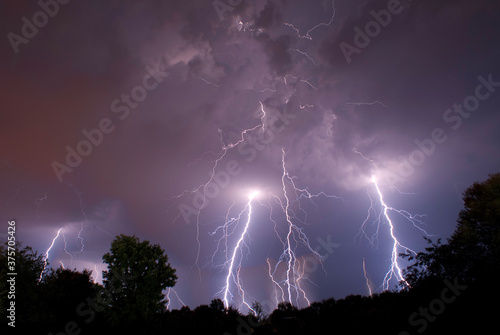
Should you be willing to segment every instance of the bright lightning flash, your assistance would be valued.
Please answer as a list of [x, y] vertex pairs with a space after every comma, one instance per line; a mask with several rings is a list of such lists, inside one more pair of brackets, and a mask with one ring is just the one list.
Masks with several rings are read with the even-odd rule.
[[[195, 263], [198, 269], [199, 275], [201, 281], [201, 270], [199, 266], [199, 262], [201, 249], [200, 234], [200, 217], [202, 209], [207, 205], [206, 192], [208, 185], [214, 181], [214, 177], [221, 161], [225, 158], [229, 151], [245, 141], [245, 135], [250, 132], [260, 129], [265, 130], [263, 120], [266, 115], [262, 103], [260, 103], [263, 114], [261, 120], [262, 124], [257, 125], [251, 128], [247, 128], [239, 133], [239, 137], [237, 141], [227, 144], [221, 139], [222, 146], [221, 151], [217, 153], [217, 157], [214, 161], [209, 176], [209, 178], [206, 182], [191, 190], [185, 190], [181, 193], [169, 199], [175, 198], [179, 199], [187, 195], [193, 195], [201, 192], [203, 201], [202, 205], [198, 208], [196, 216], [196, 233], [197, 251]], [[181, 216], [180, 212], [174, 221], [174, 222]], [[223, 134], [219, 129], [219, 133]]]
[[48, 262], [49, 254], [55, 243], [55, 242], [60, 235], [61, 232], [63, 228], [60, 228], [57, 232], [56, 236], [54, 237], [50, 246], [47, 250], [44, 257], [44, 266], [39, 278], [38, 282], [40, 282], [46, 269]]
[[[231, 217], [230, 213], [235, 206], [234, 202], [227, 211], [224, 224], [217, 227], [212, 235], [221, 234], [218, 243], [217, 248], [212, 257], [212, 264], [222, 245], [225, 253], [225, 262], [221, 265], [226, 273], [223, 287], [217, 294], [223, 297], [224, 304], [228, 308], [236, 299], [241, 302], [240, 308], [244, 306], [253, 311], [247, 300], [248, 295], [243, 286], [241, 276], [242, 262], [245, 256], [251, 253], [248, 242], [255, 202], [269, 209], [270, 213], [269, 219], [274, 225], [274, 231], [282, 245], [283, 250], [276, 263], [272, 266], [269, 257], [267, 261], [269, 278], [281, 294], [276, 296], [276, 302], [286, 301], [298, 306], [302, 301], [309, 305], [311, 301], [301, 283], [305, 280], [311, 281], [305, 274], [305, 261], [301, 261], [297, 253], [299, 245], [303, 246], [307, 252], [312, 253], [322, 265], [322, 256], [311, 246], [308, 238], [303, 230], [297, 223], [306, 224], [307, 214], [300, 205], [300, 199], [305, 198], [311, 200], [320, 196], [338, 199], [342, 198], [322, 192], [312, 195], [308, 190], [297, 187], [294, 181], [294, 177], [290, 176], [285, 163], [285, 152], [282, 148], [282, 165], [283, 171], [281, 179], [282, 190], [279, 195], [269, 192], [266, 203], [261, 199], [262, 191], [255, 190], [248, 193], [248, 199], [245, 205], [236, 216]], [[284, 216], [283, 220], [286, 224], [286, 233], [279, 232], [278, 226], [279, 222], [273, 218], [273, 203], [278, 205]], [[233, 248], [230, 247], [230, 237], [237, 234], [237, 239]], [[297, 214], [298, 210], [305, 216], [301, 220]], [[239, 228], [240, 222], [244, 222], [243, 226]]]
[[[291, 207], [294, 202], [299, 203], [299, 210], [303, 211], [298, 200], [303, 197], [310, 199], [321, 196], [340, 198], [336, 196], [328, 195], [323, 192], [316, 194], [312, 194], [306, 189], [301, 189], [296, 186], [286, 167], [285, 158], [285, 152], [282, 148], [282, 165], [283, 173], [281, 178], [284, 200], [283, 202], [279, 196], [273, 195], [280, 205], [285, 216], [288, 228], [285, 240], [280, 238], [283, 245], [284, 250], [274, 268], [271, 272], [271, 265], [268, 259], [269, 275], [273, 283], [277, 285], [281, 292], [281, 301], [287, 301], [293, 304], [293, 300], [298, 305], [301, 296], [309, 306], [310, 301], [305, 291], [301, 285], [301, 282], [304, 276], [304, 270], [300, 271], [300, 262], [295, 253], [298, 244], [302, 244], [312, 253], [317, 257], [321, 264], [322, 256], [310, 246], [309, 240], [301, 228], [293, 222], [298, 221], [304, 223], [302, 220], [298, 219]], [[283, 281], [279, 282], [275, 280], [275, 274], [279, 266], [283, 261], [286, 266], [286, 276]], [[296, 198], [293, 202], [287, 191], [287, 186], [292, 188], [295, 193]], [[286, 288], [286, 295], [284, 290], [282, 286]]]
[[259, 190], [255, 190], [257, 191], [252, 191], [249, 195], [249, 200], [251, 201], [261, 193]]
[[[403, 251], [410, 252], [416, 255], [416, 252], [403, 244], [397, 238], [395, 230], [395, 225], [389, 214], [391, 212], [397, 213], [411, 223], [414, 227], [418, 229], [428, 236], [428, 235], [424, 229], [420, 227], [423, 223], [420, 219], [421, 215], [412, 215], [407, 211], [395, 208], [390, 206], [385, 202], [384, 197], [376, 177], [373, 175], [371, 178], [371, 182], [375, 188], [379, 203], [381, 207], [379, 214], [375, 216], [373, 222], [376, 226], [376, 231], [370, 238], [366, 232], [366, 226], [372, 215], [378, 213], [375, 208], [373, 199], [370, 197], [371, 202], [368, 214], [361, 227], [358, 235], [363, 235], [369, 240], [371, 244], [375, 246], [380, 228], [383, 223], [386, 223], [389, 227], [389, 233], [392, 244], [391, 259], [389, 268], [384, 277], [381, 287], [384, 291], [388, 289], [391, 281], [394, 277], [399, 282], [403, 282], [405, 285], [410, 286], [403, 277], [401, 267], [399, 263], [399, 254]], [[364, 260], [363, 263], [363, 268], [366, 279], [366, 270]], [[367, 279], [367, 285], [371, 295], [372, 291]]]
[[260, 195], [260, 191], [254, 191], [249, 194], [249, 199], [245, 207], [238, 217], [238, 222], [241, 217], [245, 211], [248, 212], [247, 219], [246, 223], [233, 251], [232, 255], [229, 262], [228, 272], [226, 277], [223, 297], [223, 301], [226, 307], [229, 307], [231, 299], [233, 295], [230, 293], [231, 281], [237, 286], [238, 290], [241, 294], [242, 301], [249, 309], [253, 311], [251, 307], [245, 300], [245, 292], [242, 287], [241, 282], [240, 276], [241, 262], [241, 257], [239, 262], [236, 267], [236, 272], [235, 269], [235, 263], [239, 251], [241, 254], [241, 246], [245, 243], [244, 240], [247, 235], [248, 230], [251, 222], [252, 206], [252, 202], [256, 196]]

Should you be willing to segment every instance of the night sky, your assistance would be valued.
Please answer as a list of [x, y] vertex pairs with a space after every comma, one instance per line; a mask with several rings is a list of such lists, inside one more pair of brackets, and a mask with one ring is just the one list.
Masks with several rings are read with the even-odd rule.
[[[453, 231], [462, 205], [461, 193], [470, 185], [500, 171], [500, 113], [500, 2], [492, 0], [462, 1], [295, 0], [85, 1], [34, 1], [4, 1], [0, 4], [2, 41], [0, 51], [0, 213], [5, 241], [8, 220], [16, 219], [17, 239], [44, 254], [61, 227], [48, 259], [52, 267], [91, 269], [95, 280], [101, 282], [102, 258], [116, 234], [129, 234], [162, 245], [179, 277], [174, 289], [184, 304], [194, 307], [222, 297], [231, 257], [247, 222], [248, 230], [235, 254], [246, 301], [259, 300], [270, 308], [279, 300], [280, 290], [269, 276], [269, 263], [277, 283], [286, 278], [286, 257], [276, 266], [284, 250], [290, 221], [294, 226], [291, 247], [302, 287], [311, 301], [383, 290], [381, 284], [390, 266], [393, 244], [387, 219], [373, 223], [383, 208], [377, 193], [377, 184], [387, 206], [407, 211], [420, 221], [415, 224], [389, 209], [394, 235], [400, 243], [416, 251], [424, 250], [424, 236], [447, 239]], [[232, 304], [243, 309], [241, 295], [231, 280]], [[302, 294], [291, 301], [302, 308], [307, 304]], [[171, 292], [171, 309], [183, 306]], [[388, 288], [394, 289], [397, 283], [393, 277]], [[249, 204], [249, 194], [260, 191]], [[359, 230], [369, 214], [364, 233]], [[323, 256], [322, 267], [315, 252]], [[399, 260], [402, 269], [409, 264]]]

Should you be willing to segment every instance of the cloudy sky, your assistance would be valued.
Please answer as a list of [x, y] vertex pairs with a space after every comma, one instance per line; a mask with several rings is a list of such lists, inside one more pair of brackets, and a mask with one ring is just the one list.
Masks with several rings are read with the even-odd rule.
[[[162, 245], [179, 276], [175, 291], [184, 304], [194, 307], [218, 297], [244, 309], [243, 302], [261, 301], [271, 305], [284, 298], [302, 307], [309, 301], [384, 290], [384, 278], [390, 269], [395, 239], [398, 252], [424, 250], [426, 234], [445, 239], [453, 232], [461, 204], [460, 195], [469, 185], [499, 171], [500, 46], [500, 4], [493, 0], [464, 1], [396, 0], [307, 0], [80, 1], [5, 1], [1, 3], [0, 94], [0, 212], [5, 240], [8, 220], [16, 220], [16, 239], [44, 254], [60, 229], [48, 259], [53, 267], [90, 268], [98, 282], [105, 267], [101, 259], [116, 234], [129, 234]], [[182, 305], [171, 291], [172, 309]], [[387, 287], [396, 287], [397, 267]], [[391, 221], [382, 215], [385, 207]], [[398, 259], [400, 269], [408, 264]], [[288, 271], [288, 261], [296, 266]]]

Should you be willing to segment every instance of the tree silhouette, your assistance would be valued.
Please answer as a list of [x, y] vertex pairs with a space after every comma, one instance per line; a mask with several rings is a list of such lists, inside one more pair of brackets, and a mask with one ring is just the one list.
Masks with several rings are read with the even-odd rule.
[[266, 314], [261, 303], [257, 301], [254, 301], [252, 304], [252, 308], [255, 319], [259, 322], [263, 322], [262, 321], [266, 316]]
[[110, 318], [115, 322], [147, 320], [152, 318], [156, 314], [165, 310], [165, 296], [162, 292], [165, 288], [174, 286], [177, 280], [176, 271], [169, 265], [167, 256], [159, 245], [152, 245], [147, 241], [142, 242], [135, 236], [127, 236], [122, 234], [114, 239], [111, 245], [111, 250], [103, 256], [103, 260], [108, 264], [108, 270], [103, 272], [103, 283], [110, 300]]
[[411, 286], [421, 285], [442, 278], [453, 278], [458, 277], [467, 283], [471, 283], [480, 278], [491, 278], [499, 274], [500, 266], [500, 173], [490, 175], [490, 178], [483, 183], [475, 183], [463, 193], [464, 209], [460, 211], [457, 223], [457, 228], [444, 245], [439, 239], [435, 244], [429, 238], [425, 239], [432, 245], [415, 256], [409, 254], [403, 255], [411, 261], [415, 259], [415, 263], [408, 267], [405, 273], [405, 278]]
[[[38, 284], [40, 276], [44, 268], [44, 257], [35, 252], [28, 246], [23, 248], [21, 244], [17, 242], [15, 257], [16, 261], [15, 268], [17, 274], [16, 279], [15, 299], [16, 303], [16, 320], [17, 324], [35, 323], [44, 321], [43, 308], [40, 307], [43, 300], [40, 296], [40, 290], [38, 290]], [[7, 295], [9, 288], [7, 280], [7, 273], [9, 273], [7, 266], [7, 247], [0, 246], [0, 304], [1, 310], [0, 315], [4, 321], [8, 302]]]
[[215, 311], [218, 312], [223, 312], [225, 311], [225, 307], [223, 302], [222, 300], [218, 298], [219, 299], [213, 299], [210, 304], [210, 308]]
[[45, 317], [45, 322], [49, 322], [58, 325], [63, 324], [75, 317], [77, 306], [82, 303], [95, 297], [97, 290], [97, 285], [92, 282], [91, 277], [91, 271], [85, 269], [81, 272], [74, 270], [59, 268], [56, 270], [52, 270], [44, 276], [43, 281], [40, 285], [41, 297], [44, 303]]

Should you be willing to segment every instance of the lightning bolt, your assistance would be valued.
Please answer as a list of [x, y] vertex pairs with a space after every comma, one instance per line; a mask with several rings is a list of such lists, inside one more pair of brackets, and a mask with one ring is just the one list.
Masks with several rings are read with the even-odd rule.
[[251, 89], [254, 91], [260, 93], [268, 93], [268, 92], [272, 93], [276, 93], [276, 88], [270, 89], [272, 88], [265, 88], [261, 90]]
[[[244, 135], [249, 132], [264, 126], [262, 125], [257, 125], [255, 127], [243, 130], [240, 134], [239, 140], [233, 143], [226, 145], [223, 144], [222, 150], [220, 153], [219, 157], [215, 160], [210, 173], [210, 178], [206, 183], [201, 185], [197, 188], [190, 192], [193, 194], [201, 190], [203, 195], [203, 203], [197, 213], [196, 220], [196, 240], [198, 244], [197, 254], [195, 263], [200, 271], [199, 264], [199, 260], [201, 247], [201, 243], [199, 238], [200, 230], [200, 217], [201, 211], [206, 205], [206, 189], [208, 185], [212, 182], [216, 172], [219, 162], [225, 157], [229, 150], [235, 147], [240, 143], [244, 142]], [[201, 271], [200, 273], [200, 280], [201, 278]]]
[[202, 77], [196, 77], [199, 79], [206, 83], [206, 84], [211, 85], [215, 87], [220, 88], [220, 85], [218, 84], [214, 84], [216, 83], [211, 82], [206, 79]]
[[94, 264], [94, 268], [93, 273], [95, 273], [93, 280], [94, 284], [96, 284], [98, 280], [99, 274], [98, 269], [97, 271], [97, 266], [98, 265]]
[[40, 274], [38, 282], [40, 282], [46, 269], [48, 263], [48, 259], [50, 255], [51, 254], [49, 254], [54, 245], [56, 240], [57, 240], [60, 235], [63, 228], [60, 228], [57, 232], [56, 236], [53, 239], [51, 244], [47, 250], [46, 250], [44, 258], [44, 264], [43, 269]]
[[279, 260], [285, 260], [286, 264], [286, 275], [285, 286], [287, 290], [288, 297], [288, 301], [292, 303], [292, 291], [294, 288], [298, 297], [300, 291], [308, 302], [309, 301], [304, 291], [300, 285], [299, 275], [295, 267], [297, 260], [295, 253], [292, 247], [292, 238], [297, 243], [296, 235], [297, 233], [299, 239], [304, 243], [309, 250], [313, 253], [321, 260], [321, 255], [311, 248], [307, 237], [300, 228], [299, 228], [292, 222], [292, 218], [295, 217], [290, 207], [291, 203], [288, 195], [286, 186], [288, 181], [292, 186], [294, 190], [302, 192], [305, 191], [306, 196], [311, 197], [313, 196], [306, 190], [301, 190], [296, 187], [286, 168], [285, 157], [285, 151], [282, 147], [282, 166], [283, 172], [281, 180], [283, 193], [285, 200], [285, 205], [281, 204], [286, 217], [286, 221], [288, 225], [288, 230], [285, 241], [285, 249]]
[[[382, 224], [385, 223], [389, 226], [389, 235], [392, 242], [392, 248], [389, 268], [384, 277], [381, 287], [384, 291], [389, 288], [390, 282], [393, 278], [409, 287], [409, 285], [403, 277], [401, 267], [399, 263], [399, 254], [404, 251], [416, 254], [415, 251], [401, 243], [396, 235], [395, 225], [389, 213], [395, 213], [401, 216], [426, 235], [430, 235], [420, 226], [424, 223], [420, 220], [424, 215], [411, 215], [408, 211], [394, 208], [390, 206], [385, 202], [383, 194], [377, 181], [377, 178], [373, 175], [370, 180], [374, 187], [378, 202], [381, 211], [377, 211], [372, 197], [368, 194], [370, 199], [370, 205], [367, 216], [363, 223], [357, 236], [361, 235], [365, 236], [372, 245], [376, 246], [379, 232]], [[367, 234], [365, 229], [372, 216], [374, 217], [373, 224], [377, 225], [374, 233], [370, 238]], [[366, 275], [365, 264], [363, 261], [363, 267]]]
[[[191, 190], [184, 190], [182, 193], [170, 198], [169, 200], [174, 198], [178, 199], [188, 195], [193, 195], [201, 191], [203, 201], [202, 205], [198, 209], [196, 215], [196, 234], [197, 250], [195, 264], [198, 269], [200, 279], [201, 281], [201, 269], [199, 264], [201, 248], [200, 235], [200, 217], [202, 209], [206, 206], [207, 202], [206, 195], [206, 190], [209, 184], [213, 182], [219, 163], [225, 158], [229, 151], [245, 141], [245, 135], [250, 132], [260, 129], [265, 130], [264, 119], [266, 117], [266, 113], [261, 102], [260, 101], [261, 110], [263, 114], [261, 118], [261, 123], [251, 128], [247, 128], [240, 132], [237, 140], [228, 144], [224, 143], [222, 136], [222, 132], [219, 128], [220, 139], [222, 146], [221, 150], [218, 154], [212, 165], [212, 167], [209, 173], [209, 177], [206, 182]], [[174, 220], [174, 222], [180, 217], [181, 213], [180, 212]]]
[[[311, 302], [302, 288], [300, 283], [305, 279], [306, 279], [310, 282], [312, 281], [308, 278], [305, 278], [305, 274], [306, 270], [305, 265], [306, 260], [304, 258], [302, 264], [300, 264], [300, 260], [296, 262], [297, 274], [298, 274], [297, 279], [297, 285], [303, 295], [303, 297], [307, 303], [307, 306], [311, 306]], [[296, 302], [298, 306], [299, 303], [298, 296]]]
[[292, 284], [290, 280], [291, 272], [293, 267], [292, 265], [295, 261], [295, 254], [292, 249], [290, 244], [294, 226], [291, 220], [290, 213], [290, 201], [287, 195], [286, 188], [286, 179], [291, 180], [286, 169], [285, 162], [285, 152], [282, 148], [282, 158], [283, 172], [282, 179], [283, 193], [286, 200], [285, 209], [286, 219], [289, 228], [288, 233], [286, 239], [286, 248], [285, 253], [288, 258], [287, 263], [286, 280], [286, 284], [288, 295], [288, 300], [290, 303], [292, 299], [291, 292]]
[[[269, 191], [267, 205], [256, 197], [262, 198], [260, 191], [254, 191], [249, 194], [248, 199], [244, 207], [234, 217], [230, 214], [236, 206], [234, 201], [226, 213], [224, 223], [216, 228], [212, 235], [222, 234], [218, 241], [216, 250], [212, 256], [211, 263], [215, 264], [215, 258], [223, 247], [225, 254], [225, 262], [220, 266], [226, 271], [223, 288], [216, 294], [223, 297], [224, 304], [227, 308], [237, 297], [241, 302], [240, 308], [244, 306], [252, 311], [251, 305], [246, 301], [248, 295], [243, 287], [241, 274], [243, 258], [251, 253], [248, 242], [255, 202], [269, 209], [269, 221], [274, 224], [274, 230], [284, 249], [275, 264], [271, 266], [271, 260], [267, 257], [268, 275], [273, 284], [277, 287], [276, 296], [276, 301], [287, 301], [295, 305], [300, 305], [300, 301], [310, 304], [310, 300], [303, 286], [305, 280], [311, 281], [305, 275], [305, 259], [303, 262], [297, 255], [297, 249], [300, 245], [316, 257], [321, 265], [323, 257], [310, 246], [310, 242], [303, 230], [296, 222], [305, 224], [307, 220], [307, 212], [303, 210], [300, 204], [301, 199], [308, 199], [314, 203], [313, 199], [319, 197], [342, 199], [324, 192], [313, 194], [306, 189], [298, 187], [286, 167], [285, 151], [282, 147], [281, 163], [282, 161], [281, 191], [279, 195]], [[284, 220], [286, 224], [286, 233], [279, 234], [278, 223], [273, 217], [273, 206], [276, 202], [284, 215]], [[233, 235], [237, 235], [234, 247], [229, 253], [229, 240]], [[281, 281], [275, 278], [280, 274], [284, 275]], [[301, 218], [297, 215], [302, 212]]]
[[300, 54], [304, 56], [315, 65], [317, 66], [318, 65], [311, 56], [310, 56], [305, 52], [296, 48], [290, 50], [295, 51]]
[[315, 90], [318, 91], [318, 88], [313, 85], [309, 82], [310, 79], [305, 80], [301, 79], [300, 81], [305, 83]]
[[38, 220], [39, 216], [39, 208], [43, 201], [47, 199], [47, 192], [45, 192], [43, 196], [35, 200], [36, 210], [36, 220]]
[[[211, 165], [208, 180], [192, 189], [188, 189], [170, 199], [178, 199], [190, 195], [201, 195], [201, 203], [196, 205], [196, 235], [197, 249], [195, 262], [201, 281], [201, 268], [210, 264], [220, 267], [224, 273], [224, 279], [222, 287], [217, 294], [222, 298], [226, 307], [237, 300], [241, 303], [240, 307], [245, 307], [252, 311], [242, 279], [242, 261], [245, 255], [251, 253], [249, 243], [249, 234], [252, 224], [252, 215], [256, 202], [270, 209], [270, 220], [274, 225], [275, 232], [283, 246], [283, 251], [278, 259], [273, 272], [270, 260], [268, 258], [269, 277], [282, 294], [282, 300], [299, 305], [300, 300], [309, 304], [310, 300], [304, 288], [304, 281], [310, 279], [305, 276], [305, 265], [297, 255], [298, 247], [304, 248], [318, 258], [321, 264], [322, 256], [310, 246], [309, 240], [302, 228], [296, 224], [304, 224], [307, 220], [307, 212], [301, 208], [301, 199], [308, 199], [314, 203], [313, 199], [319, 197], [341, 198], [322, 192], [315, 194], [309, 192], [307, 188], [301, 188], [296, 185], [293, 177], [287, 171], [285, 159], [285, 152], [283, 148], [281, 158], [283, 172], [281, 178], [281, 190], [277, 195], [269, 192], [268, 205], [256, 200], [257, 191], [251, 193], [242, 209], [233, 217], [231, 213], [236, 209], [237, 205], [234, 201], [226, 213], [224, 223], [216, 228], [210, 235], [222, 234], [218, 240], [216, 249], [208, 263], [204, 265], [200, 264], [201, 245], [200, 240], [200, 231], [201, 213], [208, 203], [206, 192], [208, 186], [212, 183], [221, 163], [230, 151], [245, 141], [249, 133], [259, 131], [266, 131], [266, 119], [268, 115], [263, 102], [259, 100], [260, 110], [260, 120], [259, 124], [241, 131], [237, 139], [230, 142], [225, 141], [219, 128], [221, 148], [217, 153], [211, 152], [215, 157]], [[277, 229], [278, 223], [273, 217], [273, 207], [277, 205], [281, 208], [286, 226], [286, 233]], [[224, 260], [216, 265], [216, 256], [220, 253], [223, 248]], [[309, 81], [290, 76], [300, 82], [304, 82], [316, 89]], [[283, 274], [284, 278], [280, 280], [276, 279], [277, 274]], [[301, 109], [313, 107], [312, 105], [300, 105]], [[179, 213], [173, 221], [177, 219], [183, 214]], [[283, 79], [286, 83], [287, 76]]]
[[[283, 245], [284, 250], [272, 271], [269, 259], [267, 260], [269, 269], [269, 276], [271, 280], [280, 289], [282, 301], [287, 301], [291, 303], [295, 300], [296, 304], [299, 305], [299, 298], [301, 295], [309, 306], [310, 300], [300, 282], [304, 279], [304, 263], [301, 268], [300, 262], [296, 255], [295, 251], [298, 245], [303, 245], [306, 249], [317, 257], [321, 265], [323, 257], [310, 246], [309, 240], [301, 228], [296, 225], [293, 221], [298, 221], [304, 224], [307, 219], [307, 214], [300, 206], [299, 200], [302, 198], [312, 199], [321, 196], [343, 200], [342, 198], [322, 192], [315, 194], [311, 194], [308, 190], [297, 187], [294, 181], [294, 177], [291, 177], [286, 167], [286, 156], [284, 148], [282, 148], [282, 174], [281, 181], [284, 200], [283, 202], [279, 196], [272, 195], [280, 205], [285, 217], [288, 229], [285, 239], [280, 239]], [[275, 277], [278, 268], [281, 263], [285, 264], [285, 277], [283, 281], [278, 282]], [[292, 203], [297, 203], [299, 210], [305, 214], [305, 219], [300, 221], [292, 207]], [[292, 201], [286, 188], [291, 188], [295, 193], [295, 200]], [[286, 287], [283, 290], [282, 286]]]
[[[67, 184], [68, 187], [73, 188], [77, 196], [82, 214], [84, 219], [80, 223], [79, 229], [74, 238], [79, 249], [75, 250], [74, 246], [73, 249], [67, 239], [66, 235], [73, 232], [72, 225], [67, 224], [60, 228], [57, 232], [45, 254], [44, 259], [44, 266], [39, 278], [39, 282], [42, 279], [46, 269], [51, 251], [57, 239], [58, 239], [61, 235], [64, 243], [63, 251], [71, 258], [71, 264], [73, 264], [74, 254], [82, 253], [85, 248], [84, 239], [82, 235], [86, 227], [90, 222], [86, 213], [82, 197], [82, 194], [74, 184]], [[38, 210], [43, 201], [47, 199], [47, 192], [44, 196], [35, 200], [37, 219], [38, 217]], [[102, 232], [105, 233], [110, 237], [111, 235], [98, 226], [94, 225]], [[64, 269], [64, 264], [60, 261], [59, 262]]]
[[268, 269], [268, 273], [269, 277], [271, 280], [281, 292], [281, 297], [279, 300], [278, 295], [278, 291], [276, 291], [276, 303], [277, 305], [279, 301], [285, 301], [285, 292], [279, 282], [278, 282], [274, 279], [278, 264], [277, 262], [276, 266], [275, 264], [274, 271], [272, 271], [272, 267], [269, 258], [267, 259]]
[[315, 90], [318, 90], [318, 88], [311, 84], [309, 81], [311, 78], [304, 80], [306, 79], [300, 79], [300, 78], [290, 74], [288, 74], [283, 77], [285, 85], [288, 85], [288, 81], [287, 81], [286, 77], [292, 77], [294, 80], [305, 83], [306, 84]]
[[365, 258], [363, 258], [363, 269], [364, 279], [365, 277], [367, 287], [369, 291], [369, 295], [372, 296], [373, 292], [372, 291], [372, 283], [370, 279], [369, 279], [367, 274], [365, 262]]
[[68, 244], [66, 240], [66, 237], [63, 231], [62, 235], [64, 243], [64, 247], [63, 251], [64, 250], [66, 254], [68, 254], [71, 260], [70, 264], [72, 265], [73, 263], [73, 255], [68, 249]]
[[248, 231], [251, 222], [252, 208], [252, 202], [255, 197], [261, 192], [257, 191], [254, 191], [249, 195], [249, 199], [244, 209], [240, 213], [236, 221], [240, 221], [241, 217], [245, 211], [247, 214], [247, 219], [242, 232], [237, 242], [230, 259], [224, 288], [223, 301], [226, 307], [229, 307], [233, 296], [230, 292], [231, 282], [233, 282], [237, 286], [239, 291], [241, 294], [243, 304], [247, 306], [252, 312], [253, 310], [251, 307], [245, 300], [245, 292], [242, 287], [240, 277], [241, 259], [237, 266], [236, 275], [235, 272], [235, 263], [237, 256], [238, 252], [242, 252], [240, 250]]
[[292, 24], [287, 22], [283, 22], [283, 24], [291, 28], [296, 32], [298, 37], [304, 39], [313, 40], [313, 39], [310, 35], [314, 30], [322, 26], [330, 26], [333, 22], [336, 13], [335, 4], [333, 0], [332, 2], [332, 10], [333, 12], [330, 21], [327, 23], [320, 23], [316, 25], [310, 29], [303, 35], [300, 34], [300, 30], [297, 28]]
[[310, 108], [314, 108], [314, 105], [308, 104], [304, 104], [306, 105], [299, 104], [299, 108], [302, 109]]
[[170, 286], [167, 290], [167, 296], [166, 294], [167, 300], [167, 309], [170, 309], [171, 307], [171, 303], [170, 294], [173, 292], [177, 300], [182, 306], [186, 306], [185, 304], [180, 298], [177, 292], [171, 287]]
[[353, 152], [359, 155], [364, 159], [368, 161], [375, 167], [375, 161], [367, 157], [362, 153], [356, 149], [354, 149]]
[[349, 102], [344, 104], [349, 105], [361, 106], [366, 105], [371, 106], [377, 104], [382, 105], [384, 107], [388, 108], [389, 106], [380, 101], [377, 100], [370, 102]]
[[262, 131], [265, 132], [266, 128], [265, 130], [265, 125], [264, 120], [266, 116], [267, 115], [265, 110], [264, 109], [263, 103], [260, 100], [259, 103], [261, 108], [262, 116], [260, 120], [261, 120], [262, 127]]
[[[83, 216], [83, 220], [80, 223], [80, 228], [75, 238], [75, 239], [80, 247], [78, 251], [74, 251], [72, 252], [68, 250], [68, 244], [67, 244], [65, 235], [63, 232], [63, 237], [65, 244], [65, 249], [64, 247], [65, 252], [69, 255], [73, 262], [73, 254], [80, 253], [84, 251], [85, 247], [84, 238], [81, 236], [84, 231], [86, 226], [90, 225], [90, 221], [87, 215], [84, 204], [82, 196], [83, 192], [80, 192], [76, 186], [72, 184], [66, 186], [73, 188], [78, 200], [81, 212]], [[113, 236], [107, 232], [97, 225], [93, 225], [99, 230], [104, 233], [111, 237]]]
[[85, 219], [85, 222], [89, 222], [84, 206], [82, 196], [83, 192], [80, 192], [76, 186], [72, 184], [69, 184], [68, 187], [72, 187], [74, 190], [76, 194], [79, 201], [80, 208], [83, 215]]
[[81, 236], [82, 233], [84, 229], [84, 227], [83, 223], [81, 223], [81, 227], [77, 235], [76, 239], [80, 241], [81, 247], [79, 251], [77, 252], [79, 253], [83, 252], [85, 246], [84, 244], [84, 240]]

